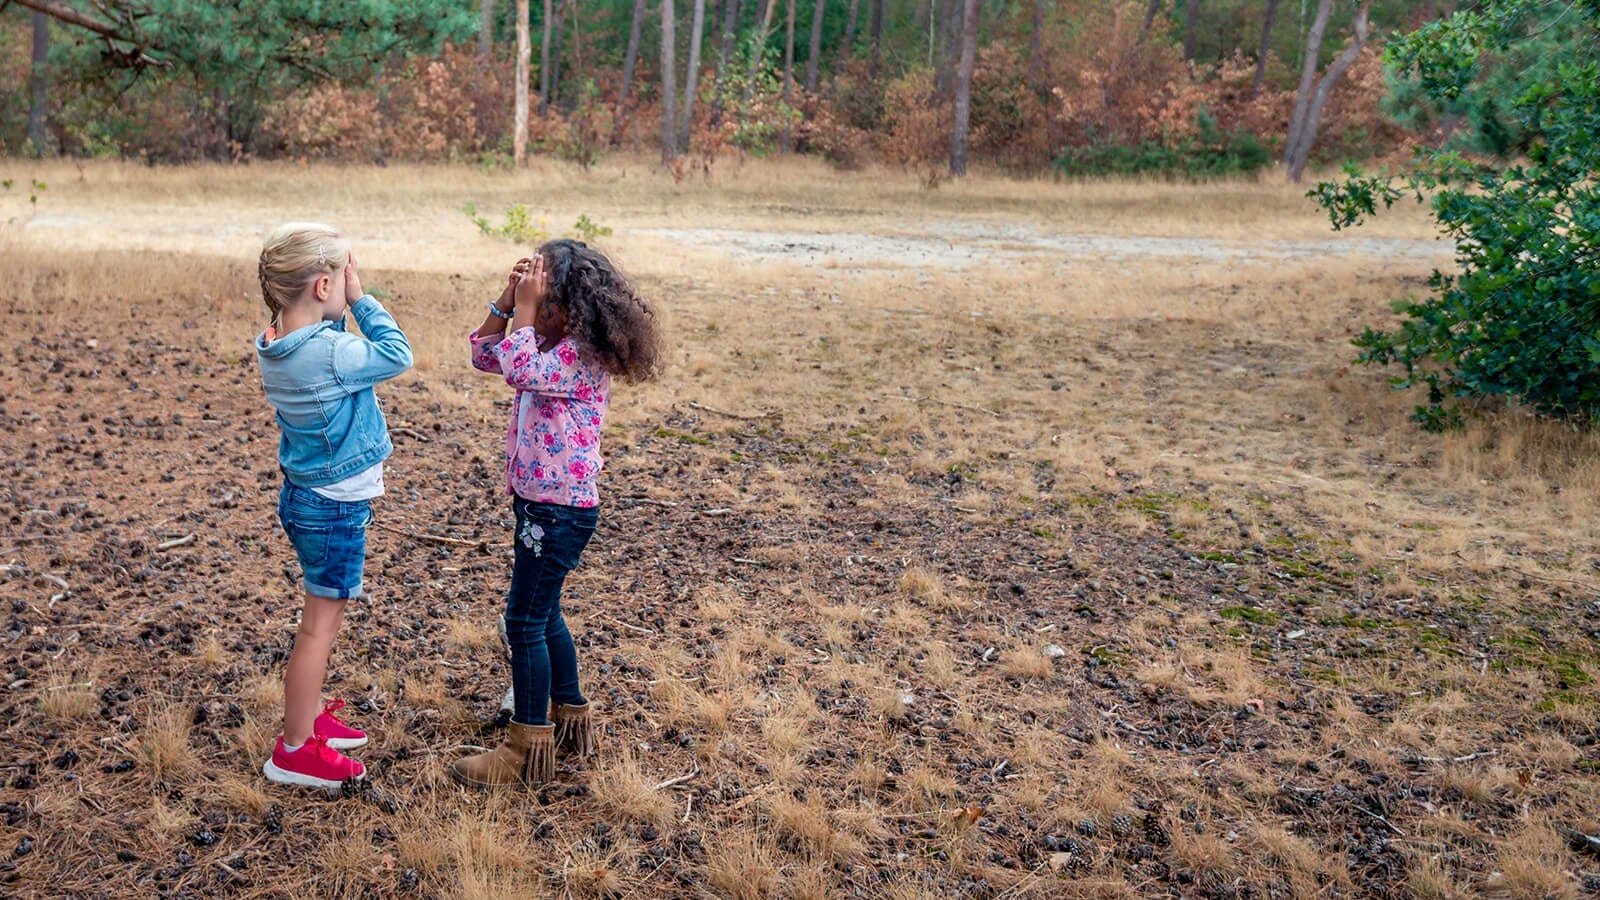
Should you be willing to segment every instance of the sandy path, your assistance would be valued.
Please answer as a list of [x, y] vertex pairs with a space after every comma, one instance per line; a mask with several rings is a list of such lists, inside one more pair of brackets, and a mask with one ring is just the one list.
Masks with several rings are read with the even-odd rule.
[[954, 269], [1024, 260], [1052, 260], [1063, 263], [1149, 258], [1262, 264], [1330, 257], [1428, 261], [1442, 264], [1450, 260], [1451, 246], [1444, 241], [1365, 237], [1335, 237], [1314, 241], [1259, 240], [1247, 241], [1177, 237], [1158, 237], [1045, 231], [1027, 226], [955, 221], [943, 223], [928, 231], [895, 233], [820, 232], [682, 228], [643, 228], [629, 230], [633, 234], [663, 239], [742, 262], [802, 262], [847, 269], [890, 269], [934, 266]]

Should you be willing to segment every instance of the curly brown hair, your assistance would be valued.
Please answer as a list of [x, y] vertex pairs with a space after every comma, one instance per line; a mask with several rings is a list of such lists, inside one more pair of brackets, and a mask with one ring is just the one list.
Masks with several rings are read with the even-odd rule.
[[581, 241], [562, 239], [547, 242], [538, 249], [549, 275], [549, 298], [565, 312], [568, 332], [606, 371], [628, 383], [656, 379], [665, 365], [665, 351], [656, 313], [605, 255]]

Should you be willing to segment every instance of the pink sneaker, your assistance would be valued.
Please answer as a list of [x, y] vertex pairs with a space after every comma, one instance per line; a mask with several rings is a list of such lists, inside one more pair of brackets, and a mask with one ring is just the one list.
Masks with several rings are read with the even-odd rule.
[[326, 739], [327, 746], [336, 750], [347, 750], [362, 747], [368, 743], [367, 734], [348, 725], [333, 714], [345, 706], [343, 700], [334, 700], [325, 704], [323, 711], [314, 721], [313, 733]]
[[272, 755], [263, 767], [264, 773], [269, 780], [277, 783], [329, 789], [339, 788], [346, 780], [365, 778], [365, 767], [361, 763], [350, 758], [329, 746], [326, 739], [320, 735], [312, 735], [302, 747], [292, 753], [286, 752], [281, 735], [277, 740]]

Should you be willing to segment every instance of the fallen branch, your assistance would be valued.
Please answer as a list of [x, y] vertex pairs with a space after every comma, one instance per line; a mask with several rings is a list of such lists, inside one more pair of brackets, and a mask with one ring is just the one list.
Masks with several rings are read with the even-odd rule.
[[708, 509], [700, 511], [702, 515], [710, 517], [720, 517], [732, 514], [733, 510], [730, 508], [717, 508], [715, 509]]
[[400, 434], [411, 438], [420, 442], [426, 443], [430, 441], [430, 438], [408, 427], [390, 428], [391, 433]]
[[602, 618], [601, 621], [642, 634], [654, 636], [656, 632], [650, 629], [634, 625], [609, 618]]
[[163, 551], [193, 543], [196, 539], [196, 533], [190, 533], [180, 537], [159, 543], [155, 549], [159, 551]]
[[1142, 729], [1132, 725], [1119, 717], [1112, 720], [1115, 725], [1128, 732], [1149, 738], [1156, 738], [1160, 736], [1153, 731]]
[[1438, 764], [1443, 763], [1463, 763], [1498, 754], [1498, 750], [1488, 750], [1457, 757], [1412, 756], [1407, 760], [1413, 764], [1430, 763]]
[[916, 403], [932, 403], [986, 414], [992, 417], [1000, 418], [1002, 414], [988, 408], [933, 398], [925, 397], [900, 396], [890, 398]]
[[375, 522], [376, 528], [415, 539], [450, 545], [474, 547], [478, 546], [481, 542], [436, 535], [416, 533]]
[[666, 790], [689, 781], [700, 774], [700, 769], [697, 763], [690, 772], [682, 776], [672, 778], [662, 782], [656, 786], [656, 790]]
[[742, 421], [759, 421], [769, 419], [778, 419], [782, 417], [782, 412], [766, 412], [758, 414], [741, 414], [712, 407], [690, 400], [687, 405], [691, 408]]
[[1373, 818], [1387, 827], [1397, 835], [1402, 837], [1406, 836], [1405, 832], [1400, 829], [1382, 815], [1373, 812], [1356, 804], [1353, 808]]
[[666, 508], [673, 508], [679, 505], [675, 502], [659, 500], [646, 497], [635, 496], [619, 497], [619, 503], [624, 502], [631, 503], [635, 505], [651, 505]]

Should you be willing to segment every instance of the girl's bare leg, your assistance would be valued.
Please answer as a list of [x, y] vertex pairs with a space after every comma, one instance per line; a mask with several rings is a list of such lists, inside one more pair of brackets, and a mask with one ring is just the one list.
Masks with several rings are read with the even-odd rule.
[[284, 678], [285, 706], [283, 726], [283, 740], [287, 746], [303, 745], [311, 736], [316, 718], [322, 707], [322, 689], [332, 644], [342, 624], [347, 601], [330, 599], [307, 594], [300, 622]]

